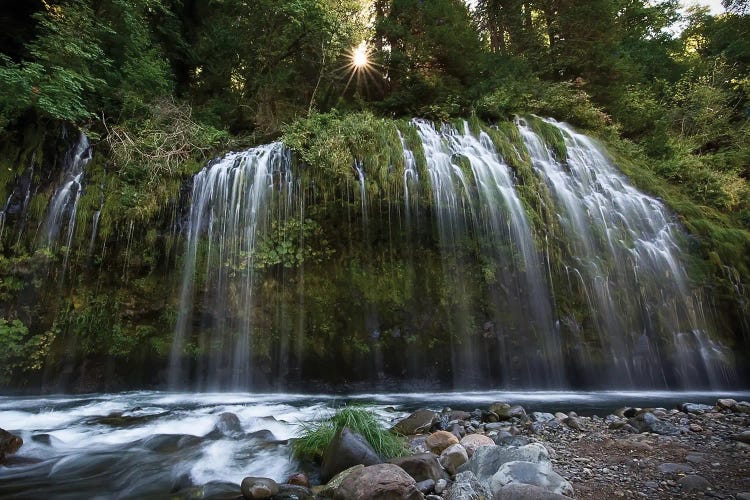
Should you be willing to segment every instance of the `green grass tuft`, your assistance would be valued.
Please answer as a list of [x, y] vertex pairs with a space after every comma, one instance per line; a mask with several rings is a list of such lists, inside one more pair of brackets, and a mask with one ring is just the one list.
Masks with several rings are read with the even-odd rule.
[[304, 424], [299, 437], [293, 440], [292, 445], [293, 453], [297, 458], [306, 459], [320, 460], [326, 448], [338, 430], [346, 426], [356, 433], [361, 434], [379, 455], [386, 459], [404, 455], [408, 452], [404, 438], [397, 436], [383, 426], [367, 407], [349, 406], [341, 409], [328, 419], [316, 422]]

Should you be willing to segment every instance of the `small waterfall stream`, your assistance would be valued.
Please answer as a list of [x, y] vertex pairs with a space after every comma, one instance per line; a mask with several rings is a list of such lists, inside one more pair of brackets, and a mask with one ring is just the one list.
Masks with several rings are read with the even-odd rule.
[[[184, 349], [194, 326], [200, 326], [199, 344], [191, 348], [204, 352], [196, 376], [203, 388], [248, 387], [251, 382], [252, 364], [251, 348], [254, 283], [254, 254], [259, 234], [267, 228], [269, 218], [290, 213], [292, 209], [288, 207], [279, 215], [268, 209], [276, 201], [288, 206], [295, 202], [289, 151], [279, 142], [237, 153], [231, 153], [207, 166], [194, 178], [191, 207], [185, 232], [187, 244], [183, 262], [183, 279], [180, 296], [180, 305], [171, 353], [169, 379], [170, 386], [178, 387], [185, 376], [183, 363]], [[197, 266], [205, 267], [205, 282], [199, 284], [205, 302], [199, 311], [194, 310]], [[240, 317], [233, 317], [227, 312], [230, 308], [241, 311]]]
[[85, 167], [92, 158], [92, 150], [87, 136], [81, 131], [77, 144], [67, 155], [61, 181], [49, 203], [46, 218], [40, 236], [40, 244], [52, 248], [57, 248], [62, 242], [65, 247], [65, 261], [62, 268], [66, 267], [71, 248], [76, 220], [78, 202], [82, 191], [82, 182]]
[[[727, 361], [718, 345], [707, 343], [707, 322], [701, 311], [700, 301], [690, 289], [680, 242], [686, 236], [660, 201], [635, 189], [607, 158], [590, 138], [576, 132], [568, 125], [546, 120], [563, 134], [568, 158], [557, 159], [536, 133], [522, 119], [518, 125], [537, 172], [549, 187], [557, 203], [557, 212], [569, 246], [573, 262], [568, 272], [573, 282], [578, 280], [589, 300], [600, 352], [607, 357], [612, 383], [640, 385], [656, 380], [665, 380], [669, 375], [664, 365], [665, 359], [671, 359], [680, 381], [690, 386], [707, 379], [712, 385], [726, 379], [722, 371]], [[592, 366], [590, 353], [583, 351], [581, 365]]]

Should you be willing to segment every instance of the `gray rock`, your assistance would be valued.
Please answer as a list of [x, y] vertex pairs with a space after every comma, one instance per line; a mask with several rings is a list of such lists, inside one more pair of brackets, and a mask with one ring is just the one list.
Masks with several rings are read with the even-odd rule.
[[750, 500], [750, 492], [740, 492], [735, 495], [736, 500]]
[[418, 482], [430, 479], [436, 482], [442, 479], [444, 480], [450, 478], [441, 466], [436, 455], [429, 453], [423, 453], [421, 454], [413, 455], [391, 459], [389, 462], [400, 467]]
[[324, 452], [321, 468], [321, 479], [326, 482], [340, 472], [358, 464], [369, 466], [382, 463], [382, 460], [362, 436], [352, 431], [345, 426], [336, 433]]
[[489, 447], [482, 447], [477, 449], [469, 461], [465, 464], [458, 468], [458, 472], [471, 471], [479, 480], [488, 481], [500, 469], [503, 464], [515, 461], [522, 461], [536, 463], [549, 463], [549, 454], [547, 450], [543, 445], [536, 443], [532, 443], [524, 446], [516, 447], [503, 447], [497, 446]]
[[693, 474], [684, 476], [677, 481], [680, 486], [684, 491], [689, 492], [701, 492], [712, 487], [712, 486], [706, 479], [701, 476]]
[[480, 434], [470, 434], [461, 439], [460, 443], [466, 450], [470, 458], [478, 448], [486, 446], [494, 446], [495, 442], [487, 436]]
[[555, 416], [553, 414], [544, 412], [532, 412], [531, 415], [531, 419], [536, 422], [541, 422], [543, 423], [548, 422], [555, 419]]
[[528, 437], [519, 435], [515, 436], [507, 432], [501, 435], [500, 433], [493, 439], [497, 445], [506, 447], [511, 446], [519, 447], [524, 446], [531, 443], [531, 441]]
[[465, 471], [456, 475], [454, 483], [447, 488], [443, 495], [444, 500], [489, 500], [493, 498], [492, 492], [487, 484], [482, 482], [470, 471]]
[[750, 430], [746, 430], [734, 436], [735, 439], [741, 442], [750, 444]]
[[572, 416], [573, 417], [568, 417], [562, 422], [570, 428], [576, 430], [580, 431], [584, 430], [584, 426], [580, 419], [578, 417]]
[[500, 431], [507, 428], [508, 424], [496, 422], [492, 423], [486, 423], [485, 426], [485, 431]]
[[696, 414], [702, 414], [708, 412], [713, 411], [714, 407], [709, 405], [704, 404], [692, 403], [682, 403], [679, 408], [685, 413]]
[[535, 485], [520, 483], [511, 483], [504, 486], [498, 491], [494, 492], [494, 500], [564, 500], [570, 497], [548, 491], [547, 489]]
[[448, 485], [448, 481], [445, 479], [439, 479], [439, 480], [435, 482], [435, 485], [434, 490], [436, 494], [440, 495], [447, 489]]
[[214, 428], [216, 430], [227, 436], [235, 436], [240, 435], [244, 432], [239, 419], [236, 414], [229, 412], [224, 412], [219, 415], [218, 420]]
[[431, 479], [427, 479], [423, 481], [421, 481], [416, 483], [417, 487], [422, 494], [427, 494], [433, 491], [435, 486], [435, 482]]
[[241, 487], [241, 491], [244, 498], [249, 500], [270, 498], [279, 492], [279, 486], [273, 479], [258, 477], [247, 477], [242, 480]]
[[650, 412], [646, 412], [629, 419], [628, 423], [640, 432], [650, 432], [662, 435], [678, 435], [682, 432], [680, 428], [668, 422], [661, 420], [651, 413]]
[[0, 429], [0, 460], [4, 459], [6, 454], [14, 454], [23, 444], [23, 439], [4, 430], [5, 429]]
[[245, 435], [245, 439], [252, 439], [260, 441], [271, 442], [278, 442], [274, 435], [271, 431], [266, 429], [262, 429]]
[[692, 473], [695, 471], [693, 467], [687, 464], [669, 463], [664, 463], [658, 466], [659, 471], [664, 474], [676, 474], [681, 473], [683, 474]]
[[449, 413], [449, 420], [453, 421], [454, 420], [470, 420], [472, 415], [471, 414], [471, 413], [464, 411], [454, 410]]
[[721, 409], [727, 409], [731, 410], [737, 403], [737, 401], [733, 399], [729, 398], [722, 398], [717, 400], [716, 406], [720, 408]]
[[300, 485], [286, 484], [280, 484], [278, 493], [273, 496], [273, 500], [313, 500], [314, 496], [309, 488]]
[[360, 464], [343, 471], [334, 476], [327, 484], [313, 487], [312, 490], [315, 495], [329, 498], [333, 497], [335, 491], [339, 488], [346, 477], [351, 474], [364, 468], [364, 465]]
[[445, 449], [441, 454], [439, 459], [440, 463], [447, 472], [452, 475], [455, 474], [458, 468], [469, 460], [466, 449], [460, 444], [455, 444]]
[[422, 409], [413, 413], [393, 426], [392, 430], [398, 434], [407, 435], [429, 432], [434, 424], [440, 421], [439, 415], [433, 411], [424, 409]]
[[558, 474], [552, 470], [551, 464], [547, 462], [536, 463], [523, 461], [515, 461], [505, 463], [490, 480], [490, 487], [493, 494], [499, 495], [502, 488], [507, 485], [513, 483], [520, 483], [534, 485], [545, 489], [548, 491], [562, 495], [573, 495], [573, 490], [572, 485]]
[[514, 418], [518, 418], [523, 419], [527, 417], [525, 410], [522, 406], [518, 405], [507, 405], [499, 406], [494, 410], [495, 404], [490, 410], [497, 414], [500, 420], [508, 420]]
[[750, 414], [750, 403], [746, 401], [739, 401], [741, 402], [737, 402], [733, 407], [732, 410], [737, 413], [741, 413]]
[[391, 464], [376, 464], [354, 471], [346, 476], [339, 487], [334, 492], [333, 500], [373, 500], [390, 498], [408, 500], [424, 500], [424, 495], [420, 492], [414, 479], [398, 466]]
[[495, 402], [489, 406], [488, 410], [498, 415], [505, 412], [512, 407], [511, 406], [511, 405], [505, 402]]

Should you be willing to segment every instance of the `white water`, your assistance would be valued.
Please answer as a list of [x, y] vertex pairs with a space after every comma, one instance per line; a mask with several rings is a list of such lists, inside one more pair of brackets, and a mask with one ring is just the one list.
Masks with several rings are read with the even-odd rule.
[[41, 234], [40, 243], [45, 246], [55, 248], [63, 241], [66, 248], [63, 268], [65, 268], [71, 249], [76, 220], [78, 202], [82, 193], [82, 182], [85, 167], [92, 158], [92, 150], [87, 136], [81, 131], [77, 144], [68, 155], [60, 183], [50, 201], [48, 206], [46, 219]]
[[[728, 379], [726, 370], [731, 364], [724, 348], [710, 340], [706, 332], [709, 324], [703, 316], [701, 299], [690, 288], [684, 255], [679, 244], [686, 236], [661, 201], [634, 188], [590, 138], [577, 132], [567, 125], [547, 120], [548, 124], [558, 128], [564, 137], [568, 158], [557, 159], [536, 133], [522, 119], [518, 124], [536, 171], [548, 186], [556, 202], [558, 216], [569, 245], [571, 262], [568, 271], [572, 294], [580, 287], [589, 299], [590, 314], [596, 325], [598, 351], [606, 357], [612, 383], [636, 386], [645, 383], [665, 380], [664, 361], [669, 360], [681, 383], [689, 386], [707, 382], [711, 387], [720, 387]], [[582, 365], [591, 367], [590, 359], [598, 355], [584, 352], [591, 339], [580, 338]]]
[[[197, 340], [199, 346], [207, 355], [198, 378], [202, 388], [251, 387], [251, 352], [254, 269], [254, 253], [259, 234], [266, 228], [269, 217], [285, 217], [292, 209], [294, 182], [291, 176], [289, 151], [279, 142], [237, 153], [231, 153], [205, 167], [194, 179], [191, 209], [185, 232], [187, 243], [184, 261], [179, 310], [170, 358], [169, 382], [171, 387], [183, 386], [185, 378], [183, 361], [195, 320], [194, 314], [196, 265], [205, 266], [207, 279], [204, 285], [202, 311], [211, 316], [211, 327], [203, 327]], [[273, 196], [278, 196], [286, 210], [279, 214], [268, 210]], [[229, 305], [242, 312], [242, 318], [229, 320], [227, 313]]]
[[[297, 436], [304, 424], [326, 418], [348, 401], [366, 405], [388, 427], [415, 409], [425, 407], [438, 411], [447, 406], [468, 411], [499, 401], [522, 404], [529, 410], [556, 411], [574, 410], [583, 414], [597, 413], [602, 416], [621, 406], [673, 406], [685, 401], [713, 403], [719, 397], [750, 398], [750, 393], [674, 392], [501, 392], [370, 394], [347, 396], [284, 394], [216, 393], [195, 394], [140, 391], [126, 393], [39, 397], [0, 397], [0, 426], [22, 437], [25, 442], [9, 466], [0, 466], [0, 497], [37, 498], [164, 498], [173, 490], [219, 481], [231, 483], [223, 486], [225, 490], [238, 492], [241, 480], [248, 475], [265, 476], [283, 482], [290, 474], [303, 470], [293, 457], [286, 442], [267, 443], [247, 436], [206, 438], [224, 411], [236, 414], [245, 433], [268, 429], [280, 442]], [[101, 419], [112, 415], [126, 417], [127, 422], [116, 425]]]

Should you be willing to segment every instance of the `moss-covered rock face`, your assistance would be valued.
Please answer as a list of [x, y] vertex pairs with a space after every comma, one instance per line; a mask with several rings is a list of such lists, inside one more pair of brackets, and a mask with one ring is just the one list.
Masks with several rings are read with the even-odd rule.
[[[2, 256], [0, 260], [0, 340], [5, 346], [0, 383], [39, 388], [84, 390], [166, 384], [172, 368], [172, 382], [186, 387], [303, 388], [313, 378], [336, 388], [415, 386], [452, 387], [631, 385], [635, 386], [726, 385], [737, 379], [731, 352], [742, 352], [748, 313], [750, 234], [727, 216], [701, 205], [655, 175], [650, 165], [624, 143], [607, 136], [608, 151], [636, 186], [659, 196], [676, 211], [688, 234], [671, 229], [683, 250], [654, 248], [654, 252], [674, 252], [676, 269], [646, 269], [636, 255], [641, 245], [623, 208], [621, 219], [602, 219], [584, 210], [579, 214], [589, 242], [573, 225], [574, 215], [529, 142], [529, 133], [538, 138], [561, 179], [574, 182], [579, 143], [555, 123], [533, 117], [487, 125], [475, 117], [435, 133], [439, 143], [427, 149], [423, 130], [409, 122], [379, 119], [369, 114], [315, 114], [286, 128], [283, 139], [290, 149], [288, 169], [259, 179], [266, 194], [261, 218], [250, 235], [247, 224], [236, 226], [237, 247], [219, 230], [233, 214], [201, 219], [195, 212], [192, 174], [198, 170], [197, 155], [152, 179], [135, 167], [122, 168], [104, 143], [92, 140], [93, 156], [84, 171], [71, 243], [42, 244], [39, 235], [61, 176], [66, 154], [75, 144], [77, 133], [48, 132], [55, 127], [28, 128], [3, 146], [0, 187], [8, 201], [2, 215]], [[690, 279], [681, 290], [661, 283], [678, 278], [683, 265]], [[437, 175], [435, 151], [444, 151], [448, 178]], [[722, 353], [723, 359], [694, 357], [699, 348]], [[502, 173], [510, 178], [512, 195], [491, 175]], [[191, 228], [195, 254], [191, 257], [187, 234]], [[209, 224], [222, 240], [206, 237]], [[659, 201], [641, 197], [654, 211]], [[195, 262], [186, 276], [186, 262]]]

